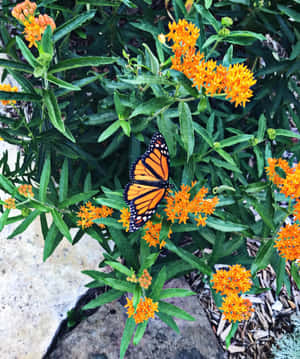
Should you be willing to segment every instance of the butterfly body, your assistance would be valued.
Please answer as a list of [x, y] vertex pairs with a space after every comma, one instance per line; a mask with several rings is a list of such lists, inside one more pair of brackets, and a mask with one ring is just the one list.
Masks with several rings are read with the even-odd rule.
[[124, 193], [124, 199], [130, 207], [130, 213], [131, 211], [129, 231], [134, 232], [147, 222], [155, 212], [156, 208], [165, 195], [166, 191], [170, 187], [169, 182], [169, 155], [167, 146], [164, 137], [159, 133], [155, 133], [152, 138], [148, 148], [146, 152], [134, 162], [130, 171], [130, 181], [125, 188]]

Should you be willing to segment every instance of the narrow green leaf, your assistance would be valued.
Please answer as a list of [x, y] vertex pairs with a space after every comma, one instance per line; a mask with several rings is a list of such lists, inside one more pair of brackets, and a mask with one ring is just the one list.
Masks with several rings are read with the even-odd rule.
[[206, 222], [207, 226], [214, 229], [224, 232], [240, 232], [248, 229], [248, 227], [244, 225], [239, 223], [235, 223], [228, 221], [225, 222], [225, 221], [215, 218], [209, 217]]
[[289, 130], [281, 129], [277, 129], [275, 130], [276, 132], [276, 136], [281, 136], [295, 138], [300, 139], [300, 134], [297, 133]]
[[144, 321], [144, 322], [138, 324], [137, 327], [133, 340], [133, 345], [138, 345], [144, 334], [147, 327], [148, 321]]
[[51, 172], [51, 166], [50, 151], [47, 151], [46, 154], [45, 161], [42, 172], [40, 180], [39, 199], [42, 203], [46, 202], [47, 188], [49, 183]]
[[164, 266], [160, 271], [157, 276], [155, 280], [152, 285], [151, 296], [151, 298], [155, 300], [158, 298], [163, 287], [167, 277], [166, 267]]
[[76, 16], [72, 18], [56, 29], [53, 38], [54, 42], [56, 42], [71, 32], [79, 27], [85, 22], [91, 19], [95, 16], [96, 11], [89, 11], [91, 12], [84, 13]]
[[258, 175], [259, 179], [262, 175], [264, 170], [264, 157], [262, 152], [258, 146], [254, 146], [253, 149], [256, 156], [257, 167]]
[[123, 334], [120, 347], [120, 359], [123, 359], [124, 357], [131, 340], [133, 334], [135, 329], [135, 321], [133, 317], [127, 319], [123, 333]]
[[300, 12], [298, 12], [291, 8], [290, 7], [279, 4], [278, 3], [277, 7], [280, 11], [297, 22], [300, 22]]
[[294, 261], [291, 266], [291, 274], [299, 290], [300, 290], [300, 278], [299, 269], [299, 265], [297, 265]]
[[149, 256], [148, 255], [145, 259], [143, 263], [142, 262], [141, 271], [143, 271], [145, 269], [151, 268], [153, 264], [154, 264], [156, 260], [159, 255], [159, 252], [155, 253], [151, 253]]
[[117, 131], [120, 127], [120, 125], [121, 125], [119, 120], [116, 121], [110, 125], [107, 129], [102, 132], [98, 139], [98, 142], [102, 142], [104, 141]]
[[231, 341], [231, 340], [234, 336], [238, 328], [239, 324], [239, 322], [234, 322], [232, 325], [232, 326], [225, 340], [227, 350], [229, 348]]
[[93, 190], [95, 191], [91, 191], [84, 193], [79, 193], [71, 196], [67, 198], [60, 203], [58, 207], [60, 209], [66, 208], [74, 204], [78, 204], [83, 201], [85, 201], [89, 199], [93, 196], [97, 194], [100, 191], [96, 190]]
[[1, 216], [0, 219], [0, 231], [2, 231], [7, 222], [8, 217], [10, 210], [11, 209], [5, 209], [5, 210]]
[[16, 189], [12, 182], [4, 176], [5, 175], [0, 174], [0, 188], [1, 188], [5, 191], [10, 194], [13, 194]]
[[107, 264], [116, 270], [126, 275], [131, 277], [132, 274], [130, 269], [129, 269], [125, 266], [122, 264], [118, 262], [109, 261], [105, 261], [106, 265]]
[[81, 88], [65, 81], [61, 79], [57, 78], [54, 76], [48, 73], [47, 78], [49, 81], [49, 82], [53, 83], [58, 86], [62, 88], [68, 89], [72, 91], [80, 91], [81, 89]]
[[61, 241], [63, 237], [63, 236], [59, 231], [55, 224], [53, 223], [52, 223], [45, 239], [44, 249], [43, 254], [43, 261], [46, 261], [48, 257], [52, 254]]
[[135, 287], [136, 286], [131, 283], [129, 283], [129, 282], [111, 278], [103, 278], [102, 281], [114, 289], [125, 292], [128, 292], [133, 293]]
[[161, 291], [157, 299], [162, 300], [160, 299], [165, 299], [175, 297], [184, 297], [193, 295], [197, 295], [198, 294], [192, 291], [180, 288], [166, 288]]
[[213, 141], [210, 135], [207, 131], [206, 129], [205, 129], [197, 123], [195, 122], [193, 122], [193, 126], [195, 130], [210, 147], [213, 147]]
[[103, 65], [112, 64], [116, 62], [118, 58], [112, 57], [111, 57], [89, 56], [85, 56], [87, 57], [81, 57], [69, 59], [61, 61], [57, 64], [53, 65], [50, 69], [48, 73], [54, 73], [81, 67], [94, 66], [99, 66]]
[[69, 159], [65, 158], [61, 169], [59, 187], [59, 202], [63, 202], [67, 197], [68, 191], [69, 171], [68, 166], [68, 160]]
[[160, 68], [158, 60], [154, 55], [147, 44], [143, 43], [144, 48], [145, 46], [146, 60], [149, 60], [150, 64], [150, 69], [153, 74], [158, 75], [159, 73]]
[[102, 294], [96, 298], [92, 300], [82, 308], [84, 310], [93, 309], [95, 308], [111, 302], [115, 300], [120, 298], [122, 296], [123, 292], [112, 289]]
[[41, 45], [44, 52], [48, 54], [52, 57], [53, 55], [53, 43], [52, 30], [50, 26], [51, 25], [48, 25], [42, 37]]
[[259, 118], [258, 128], [257, 137], [257, 138], [260, 142], [263, 141], [265, 134], [267, 125], [267, 121], [265, 116], [263, 115], [265, 114], [261, 114]]
[[194, 131], [192, 117], [190, 109], [187, 103], [181, 102], [180, 101], [178, 108], [179, 115], [180, 129], [181, 138], [185, 149], [187, 153], [187, 162], [193, 153], [195, 141], [194, 136]]
[[249, 140], [254, 137], [251, 135], [244, 134], [242, 135], [238, 135], [227, 138], [219, 142], [219, 146], [222, 148], [235, 145], [235, 144], [244, 142]]
[[252, 262], [251, 271], [252, 275], [255, 275], [256, 272], [260, 270], [265, 268], [270, 262], [270, 259], [274, 250], [275, 250], [274, 245], [274, 240], [268, 240], [260, 246], [255, 259], [253, 263]]
[[13, 70], [30, 73], [33, 73], [33, 68], [30, 66], [21, 62], [18, 62], [4, 59], [0, 59], [0, 66], [7, 69]]
[[179, 318], [190, 321], [195, 321], [195, 318], [182, 309], [174, 305], [163, 301], [159, 301], [159, 312], [160, 312]]
[[154, 112], [160, 111], [163, 107], [168, 106], [175, 101], [173, 99], [169, 97], [156, 97], [142, 103], [136, 107], [130, 116], [130, 118], [132, 118], [136, 116], [141, 114], [146, 115], [152, 115], [156, 113]]
[[23, 233], [34, 220], [41, 212], [39, 210], [35, 210], [31, 212], [28, 217], [26, 217], [22, 223], [9, 235], [8, 239], [10, 239], [18, 235], [19, 234]]
[[172, 316], [169, 315], [162, 312], [158, 312], [157, 315], [161, 320], [177, 333], [178, 333], [179, 335], [180, 331], [176, 323], [172, 317]]
[[114, 228], [110, 228], [110, 233], [112, 238], [125, 259], [126, 260], [126, 264], [129, 266], [135, 267], [136, 261], [137, 263], [137, 258], [135, 248], [129, 245], [128, 244], [128, 238], [124, 235], [122, 231]]
[[0, 91], [0, 100], [11, 100], [20, 101], [37, 102], [41, 101], [42, 98], [38, 95], [33, 93], [17, 92], [12, 92]]
[[19, 36], [16, 36], [16, 42], [23, 56], [26, 60], [33, 68], [40, 67], [41, 65], [33, 55], [29, 49], [23, 41]]
[[66, 237], [69, 242], [72, 243], [72, 239], [67, 225], [66, 224], [63, 220], [60, 214], [56, 209], [52, 209], [51, 213], [55, 224], [64, 237]]

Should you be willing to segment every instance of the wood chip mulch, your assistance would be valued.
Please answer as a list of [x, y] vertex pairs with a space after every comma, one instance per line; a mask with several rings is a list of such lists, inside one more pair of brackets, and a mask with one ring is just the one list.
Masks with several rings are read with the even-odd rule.
[[[293, 332], [293, 326], [291, 322], [291, 315], [295, 313], [300, 314], [300, 292], [290, 275], [291, 296], [289, 297], [286, 287], [284, 286], [276, 298], [276, 274], [270, 265], [264, 269], [258, 272], [257, 277], [262, 288], [272, 288], [260, 294], [246, 296], [252, 301], [255, 312], [249, 320], [241, 323], [228, 349], [226, 349], [225, 340], [232, 326], [223, 316], [215, 304], [210, 289], [208, 285], [203, 283], [201, 275], [193, 273], [187, 278], [192, 290], [198, 293], [199, 300], [206, 312], [212, 327], [219, 341], [225, 352], [225, 358], [232, 359], [267, 359], [272, 358], [271, 348], [276, 342], [280, 338], [285, 334]], [[249, 255], [255, 256], [259, 246], [259, 242], [248, 239], [247, 243]], [[288, 275], [290, 268], [289, 263], [287, 263], [286, 268]]]

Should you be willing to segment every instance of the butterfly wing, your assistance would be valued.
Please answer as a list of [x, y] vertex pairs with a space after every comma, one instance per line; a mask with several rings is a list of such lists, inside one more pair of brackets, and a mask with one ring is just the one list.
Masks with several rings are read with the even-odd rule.
[[152, 216], [155, 212], [157, 206], [164, 196], [166, 191], [166, 188], [161, 188], [154, 186], [136, 183], [132, 183], [127, 185], [124, 192], [124, 196], [125, 200], [130, 207], [130, 220], [129, 231], [133, 232], [145, 224]]
[[156, 133], [152, 138], [147, 151], [134, 163], [131, 169], [130, 174], [131, 183], [127, 184], [124, 193], [124, 198], [126, 202], [130, 207], [131, 216], [130, 217], [130, 226], [129, 231], [131, 232], [135, 231], [147, 222], [155, 212], [157, 206], [163, 198], [168, 187], [169, 169], [169, 156], [166, 143], [163, 137], [160, 133]]

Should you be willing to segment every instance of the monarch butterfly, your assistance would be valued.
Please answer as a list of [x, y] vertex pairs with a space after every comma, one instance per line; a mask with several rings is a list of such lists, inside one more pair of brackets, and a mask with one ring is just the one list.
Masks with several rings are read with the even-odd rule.
[[130, 181], [125, 188], [124, 193], [124, 199], [130, 208], [130, 217], [129, 232], [133, 232], [137, 230], [147, 222], [155, 212], [158, 205], [165, 195], [166, 191], [170, 187], [169, 182], [169, 154], [166, 142], [163, 136], [158, 132], [153, 135], [153, 136], [146, 152], [135, 161], [132, 166], [130, 172]]

